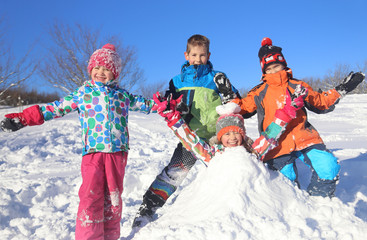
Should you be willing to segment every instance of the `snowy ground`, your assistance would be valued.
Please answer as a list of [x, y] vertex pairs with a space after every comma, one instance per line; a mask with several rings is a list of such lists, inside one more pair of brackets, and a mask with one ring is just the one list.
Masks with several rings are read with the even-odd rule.
[[[136, 113], [130, 113], [129, 127], [131, 139], [131, 148], [125, 178], [123, 198], [124, 204], [121, 226], [121, 239], [271, 239], [320, 239], [361, 240], [367, 237], [367, 95], [351, 95], [342, 99], [334, 112], [324, 115], [309, 114], [311, 123], [318, 129], [329, 149], [339, 158], [341, 165], [340, 181], [337, 187], [336, 198], [328, 199], [317, 197], [310, 197], [302, 190], [296, 189], [291, 183], [275, 172], [271, 172], [240, 148], [234, 148], [214, 158], [208, 168], [199, 162], [194, 167], [182, 185], [164, 207], [157, 212], [156, 220], [135, 233], [131, 233], [131, 224], [141, 202], [143, 194], [155, 177], [168, 162], [178, 141], [166, 126], [163, 120], [157, 114], [147, 115]], [[80, 171], [81, 157], [80, 129], [77, 115], [73, 113], [66, 117], [49, 122], [41, 126], [29, 127], [14, 133], [0, 133], [0, 239], [74, 239], [75, 220], [78, 203], [78, 189], [81, 183]], [[247, 133], [254, 138], [258, 136], [256, 129], [256, 118], [246, 120]], [[306, 187], [310, 175], [306, 166], [300, 164], [301, 180], [302, 189]], [[16, 108], [2, 108], [0, 112], [0, 120], [6, 113], [20, 111]]]

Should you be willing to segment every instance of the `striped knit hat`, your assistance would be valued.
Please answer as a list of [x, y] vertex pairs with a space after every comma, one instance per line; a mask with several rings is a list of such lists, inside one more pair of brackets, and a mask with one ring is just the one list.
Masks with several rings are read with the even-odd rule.
[[270, 65], [276, 63], [282, 64], [284, 67], [288, 67], [284, 57], [282, 53], [282, 48], [275, 46], [272, 45], [272, 40], [269, 38], [265, 37], [264, 39], [263, 37], [261, 44], [261, 48], [259, 49], [258, 56], [260, 60], [260, 64], [262, 69], [262, 72], [265, 73], [266, 68]]
[[240, 111], [240, 107], [236, 104], [231, 102], [224, 105], [221, 105], [216, 108], [217, 111], [220, 116], [217, 121], [216, 128], [216, 130], [217, 140], [220, 141], [223, 135], [228, 132], [230, 131], [239, 132], [242, 136], [244, 140], [245, 138], [245, 134], [246, 134], [243, 117], [239, 114], [238, 114]]

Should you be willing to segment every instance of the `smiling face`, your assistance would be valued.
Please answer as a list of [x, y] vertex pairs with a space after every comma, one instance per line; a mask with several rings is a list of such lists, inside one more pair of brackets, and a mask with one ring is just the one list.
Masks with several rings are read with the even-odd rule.
[[185, 58], [189, 63], [191, 65], [199, 65], [203, 64], [205, 65], [209, 59], [210, 55], [210, 52], [208, 52], [206, 47], [201, 45], [197, 45], [195, 46], [191, 46], [188, 52], [185, 52]]
[[93, 68], [91, 72], [91, 77], [93, 81], [97, 82], [101, 82], [105, 84], [110, 81], [114, 79], [114, 74], [107, 68], [103, 66], [97, 66]]
[[223, 135], [221, 139], [222, 144], [226, 147], [232, 147], [241, 146], [242, 144], [243, 139], [241, 134], [239, 132], [233, 131], [229, 131]]

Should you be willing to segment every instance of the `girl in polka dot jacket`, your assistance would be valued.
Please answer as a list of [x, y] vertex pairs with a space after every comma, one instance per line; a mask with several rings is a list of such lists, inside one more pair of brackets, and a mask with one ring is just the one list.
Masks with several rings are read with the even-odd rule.
[[122, 66], [121, 59], [116, 52], [114, 45], [106, 44], [103, 48], [95, 51], [91, 57], [88, 65], [88, 69], [91, 79], [78, 88], [72, 93], [58, 101], [42, 106], [35, 105], [26, 109], [20, 113], [7, 114], [5, 119], [0, 123], [0, 127], [5, 131], [15, 131], [25, 126], [39, 125], [49, 120], [61, 117], [73, 111], [78, 111], [82, 130], [83, 156], [81, 170], [83, 182], [79, 191], [80, 200], [76, 223], [76, 239], [120, 239], [120, 223], [122, 208], [122, 201], [121, 196], [123, 189], [123, 181], [129, 146], [129, 137], [127, 125], [128, 119], [128, 110], [140, 111], [148, 114], [154, 105], [154, 101], [145, 99], [139, 96], [133, 95], [118, 87], [116, 80], [119, 76]]

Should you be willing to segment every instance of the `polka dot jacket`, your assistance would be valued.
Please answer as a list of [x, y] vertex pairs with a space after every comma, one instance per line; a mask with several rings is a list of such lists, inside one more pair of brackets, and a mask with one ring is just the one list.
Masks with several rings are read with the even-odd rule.
[[82, 130], [83, 155], [95, 152], [102, 152], [111, 153], [121, 151], [128, 151], [129, 145], [128, 120], [128, 111], [138, 111], [149, 114], [154, 104], [154, 100], [148, 100], [140, 96], [129, 94], [126, 90], [119, 88], [115, 83], [108, 85], [90, 80], [86, 82], [72, 93], [58, 101], [49, 103], [45, 106], [40, 107], [41, 113], [43, 114], [45, 121], [61, 117], [73, 111], [78, 111]]

